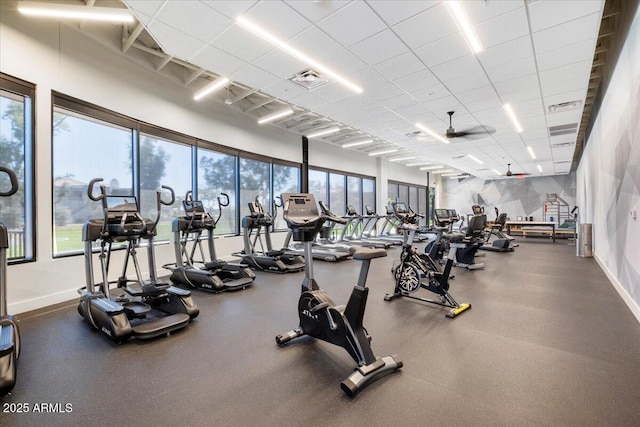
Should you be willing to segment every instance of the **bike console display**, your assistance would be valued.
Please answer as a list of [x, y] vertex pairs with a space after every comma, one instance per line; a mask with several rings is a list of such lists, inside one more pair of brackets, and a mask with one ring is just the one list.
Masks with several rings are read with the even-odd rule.
[[283, 218], [293, 232], [293, 239], [296, 241], [313, 241], [315, 237], [326, 220], [326, 216], [319, 213], [315, 199], [312, 193], [283, 193], [282, 198], [284, 209]]

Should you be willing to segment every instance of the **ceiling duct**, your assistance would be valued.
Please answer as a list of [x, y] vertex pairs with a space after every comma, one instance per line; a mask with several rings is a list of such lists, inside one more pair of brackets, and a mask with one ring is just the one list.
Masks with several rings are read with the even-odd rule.
[[574, 123], [572, 124], [568, 124], [562, 125], [552, 126], [548, 128], [550, 137], [556, 136], [577, 133], [578, 123]]
[[548, 108], [549, 113], [562, 112], [582, 108], [582, 100], [576, 100], [572, 101], [549, 105]]
[[310, 69], [306, 69], [302, 71], [297, 73], [288, 79], [289, 80], [297, 84], [310, 91], [318, 88], [330, 82], [328, 79], [315, 70]]
[[552, 149], [568, 147], [572, 146], [576, 143], [572, 141], [567, 141], [569, 142], [556, 143], [551, 145], [551, 147]]

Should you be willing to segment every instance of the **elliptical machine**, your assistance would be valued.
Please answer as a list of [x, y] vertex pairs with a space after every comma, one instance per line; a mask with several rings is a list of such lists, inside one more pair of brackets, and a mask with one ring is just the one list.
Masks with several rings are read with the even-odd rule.
[[384, 372], [400, 369], [404, 365], [397, 356], [375, 357], [370, 345], [371, 338], [363, 326], [363, 320], [368, 292], [366, 281], [371, 259], [387, 256], [385, 249], [359, 249], [353, 254], [353, 259], [363, 261], [358, 281], [346, 306], [336, 304], [327, 293], [321, 290], [314, 278], [313, 269], [313, 258], [311, 254], [312, 242], [326, 220], [330, 220], [344, 224], [347, 220], [335, 216], [327, 210], [319, 214], [314, 196], [308, 193], [286, 193], [281, 196], [284, 203], [284, 219], [293, 232], [293, 240], [304, 242], [305, 254], [305, 277], [302, 284], [302, 292], [298, 303], [299, 327], [291, 331], [276, 337], [277, 344], [282, 345], [300, 336], [307, 335], [343, 347], [358, 364], [356, 370], [341, 383], [341, 389], [352, 398], [366, 384]]
[[[141, 217], [136, 196], [130, 195], [126, 196], [108, 195], [104, 185], [100, 185], [100, 196], [93, 196], [94, 184], [102, 182], [102, 177], [89, 182], [87, 194], [92, 201], [101, 201], [104, 218], [88, 220], [81, 231], [84, 244], [86, 287], [77, 290], [81, 295], [78, 311], [94, 328], [102, 332], [117, 343], [121, 343], [133, 336], [138, 339], [147, 339], [162, 335], [167, 335], [176, 330], [186, 327], [192, 319], [198, 316], [199, 310], [192, 298], [190, 292], [157, 280], [153, 239], [156, 234], [156, 228], [160, 218], [161, 205], [172, 205], [175, 200], [173, 190], [165, 185], [161, 188], [171, 191], [171, 201], [163, 201], [161, 189], [156, 192], [157, 216], [155, 221]], [[126, 254], [121, 276], [115, 281], [120, 294], [112, 296], [108, 276], [113, 244], [126, 243]], [[141, 240], [145, 239], [150, 280], [143, 279], [137, 256], [137, 248]], [[94, 283], [93, 253], [93, 243], [100, 241], [100, 260], [102, 283]], [[128, 280], [127, 273], [129, 258], [133, 262], [137, 280]]]
[[[504, 233], [503, 230], [507, 220], [507, 213], [500, 213], [497, 207], [494, 207], [496, 215], [496, 219], [495, 220], [486, 231], [486, 237], [484, 243], [479, 249], [496, 252], [513, 252], [518, 245], [513, 243], [514, 238]], [[474, 205], [472, 208], [475, 213], [484, 213], [484, 207], [480, 207], [479, 205]]]
[[[425, 247], [425, 252], [434, 260], [442, 264], [446, 263], [444, 256], [444, 252], [450, 248], [450, 241], [459, 241], [465, 237], [465, 233], [452, 231], [452, 222], [461, 220], [458, 214], [454, 217], [451, 215], [456, 211], [444, 209], [434, 209], [434, 215], [436, 235], [435, 240], [430, 241]], [[457, 248], [455, 252], [454, 266], [465, 268], [469, 270], [484, 269], [484, 263], [476, 263], [474, 259], [479, 248], [483, 244], [483, 240], [480, 236], [481, 232], [474, 234], [473, 238], [464, 240], [465, 246]], [[486, 223], [486, 217], [483, 213], [482, 215]]]
[[[20, 354], [20, 334], [16, 316], [8, 315], [7, 302], [7, 252], [9, 247], [8, 234], [8, 230], [4, 224], [0, 221], [0, 398], [11, 392], [15, 386], [17, 373], [17, 360]], [[10, 189], [5, 192], [0, 191], [0, 197], [10, 197], [18, 191], [18, 181], [15, 172], [7, 168], [0, 166], [0, 172], [4, 172], [8, 175], [10, 182]]]
[[[394, 293], [385, 295], [385, 301], [392, 301], [397, 298], [404, 297], [449, 308], [445, 316], [452, 318], [471, 308], [471, 304], [467, 303], [458, 304], [448, 291], [450, 274], [457, 250], [466, 246], [464, 242], [451, 242], [444, 270], [442, 273], [428, 254], [419, 254], [412, 244], [415, 233], [418, 228], [416, 221], [418, 215], [410, 211], [403, 202], [392, 203], [393, 212], [400, 222], [396, 227], [403, 232], [404, 240], [400, 259], [393, 264], [392, 271], [395, 281]], [[439, 295], [437, 300], [412, 296], [417, 291], [422, 288]], [[482, 225], [477, 221], [470, 223], [469, 228], [473, 227], [482, 229]]]
[[[270, 229], [273, 224], [273, 219], [269, 214], [265, 212], [259, 201], [258, 195], [253, 202], [247, 203], [251, 214], [242, 218], [244, 248], [241, 252], [232, 254], [240, 257], [244, 263], [248, 264], [252, 268], [259, 270], [280, 273], [298, 272], [303, 270], [305, 265], [305, 260], [300, 256], [294, 253], [290, 253], [286, 249], [274, 250], [271, 242]], [[264, 228], [264, 244], [262, 237], [262, 231]], [[256, 249], [258, 244], [261, 250]]]
[[[232, 263], [217, 259], [214, 241], [214, 231], [222, 215], [222, 207], [229, 206], [229, 198], [227, 194], [221, 193], [224, 203], [218, 195], [217, 200], [219, 213], [215, 220], [205, 209], [202, 201], [194, 200], [192, 191], [187, 191], [183, 203], [185, 216], [174, 219], [172, 223], [173, 241], [176, 263], [162, 266], [172, 271], [170, 278], [172, 283], [186, 287], [212, 292], [218, 292], [243, 289], [251, 285], [256, 276], [252, 270], [246, 264]], [[203, 235], [205, 231], [209, 257], [207, 261], [202, 245]], [[194, 259], [197, 250], [200, 256], [199, 260]], [[189, 248], [189, 240], [193, 242]]]

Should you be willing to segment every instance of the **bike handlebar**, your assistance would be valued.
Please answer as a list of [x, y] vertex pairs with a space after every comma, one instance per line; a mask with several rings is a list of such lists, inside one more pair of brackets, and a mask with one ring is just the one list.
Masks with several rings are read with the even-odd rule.
[[4, 172], [9, 176], [11, 187], [8, 192], [0, 192], [0, 196], [10, 196], [14, 194], [18, 191], [18, 181], [17, 176], [14, 171], [5, 167], [0, 166], [0, 172]]
[[90, 181], [88, 185], [87, 194], [89, 198], [93, 201], [99, 201], [105, 198], [105, 189], [104, 185], [100, 185], [101, 193], [99, 197], [97, 197], [93, 196], [93, 193], [94, 187], [96, 183], [104, 181], [104, 179], [102, 178], [95, 178]]
[[221, 194], [225, 199], [225, 203], [221, 202], [220, 197], [220, 196], [217, 197], [218, 201], [218, 204], [223, 207], [227, 207], [229, 205], [230, 201], [228, 194], [227, 194], [223, 192]]

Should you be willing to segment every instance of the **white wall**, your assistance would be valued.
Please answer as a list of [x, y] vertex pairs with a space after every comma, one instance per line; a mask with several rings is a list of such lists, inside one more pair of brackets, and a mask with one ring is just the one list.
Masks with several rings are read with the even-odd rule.
[[640, 9], [638, 9], [600, 107], [577, 171], [577, 203], [580, 208], [580, 218], [582, 222], [593, 224], [593, 244], [594, 256], [636, 317], [640, 322], [640, 219], [637, 215], [640, 211]]
[[[72, 27], [60, 25], [44, 20], [22, 18], [15, 10], [15, 2], [1, 1], [0, 6], [0, 71], [36, 84], [36, 240], [36, 262], [13, 265], [8, 268], [8, 294], [9, 312], [19, 313], [43, 307], [77, 297], [76, 289], [84, 285], [84, 265], [82, 256], [52, 259], [51, 91], [54, 90], [118, 112], [140, 120], [228, 146], [282, 159], [301, 162], [301, 137], [272, 127], [258, 127], [253, 120], [232, 111], [221, 103], [212, 102], [196, 103], [191, 100], [192, 89], [185, 87], [178, 76], [168, 78], [153, 71], [153, 65], [118, 53], [119, 27], [106, 25], [102, 31], [116, 41], [113, 46], [92, 40]], [[240, 237], [217, 239], [219, 255], [227, 255], [242, 248]], [[157, 265], [172, 262], [173, 256], [171, 245], [160, 245], [157, 251]], [[280, 245], [285, 233], [274, 236], [274, 245]]]

